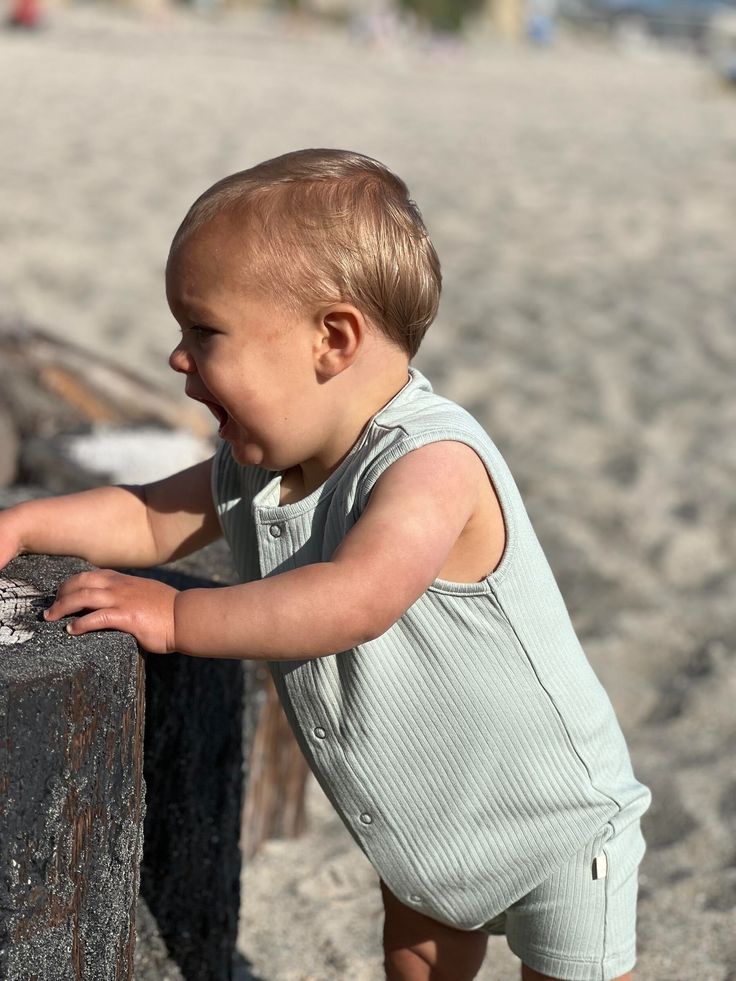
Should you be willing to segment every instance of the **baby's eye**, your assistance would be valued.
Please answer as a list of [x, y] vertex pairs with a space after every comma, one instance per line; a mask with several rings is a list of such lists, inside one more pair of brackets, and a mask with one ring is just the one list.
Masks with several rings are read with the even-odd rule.
[[209, 339], [216, 332], [212, 329], [201, 325], [192, 325], [189, 329], [190, 331], [199, 343], [203, 342]]

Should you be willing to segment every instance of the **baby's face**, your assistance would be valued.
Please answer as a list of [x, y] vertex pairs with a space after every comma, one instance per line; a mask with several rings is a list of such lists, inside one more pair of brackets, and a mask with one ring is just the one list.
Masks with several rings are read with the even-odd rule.
[[221, 215], [193, 234], [170, 257], [166, 275], [167, 299], [183, 335], [170, 357], [170, 367], [186, 376], [185, 394], [206, 404], [218, 421], [220, 436], [230, 443], [235, 460], [241, 464], [258, 465], [271, 470], [286, 470], [308, 457], [319, 434], [319, 385], [315, 379], [314, 353], [320, 342], [318, 318], [295, 314], [270, 299], [248, 292], [248, 253], [228, 228], [228, 217]]

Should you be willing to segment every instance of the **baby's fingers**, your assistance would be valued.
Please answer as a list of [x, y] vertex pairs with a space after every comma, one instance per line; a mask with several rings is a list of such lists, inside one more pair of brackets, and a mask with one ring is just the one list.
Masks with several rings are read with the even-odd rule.
[[129, 618], [123, 611], [112, 608], [97, 609], [71, 621], [66, 626], [66, 632], [72, 635], [80, 635], [90, 632], [102, 630], [129, 630], [128, 622]]
[[111, 598], [109, 589], [98, 573], [82, 573], [67, 580], [59, 587], [55, 600], [44, 612], [45, 620], [54, 621], [81, 610], [96, 610], [110, 604]]

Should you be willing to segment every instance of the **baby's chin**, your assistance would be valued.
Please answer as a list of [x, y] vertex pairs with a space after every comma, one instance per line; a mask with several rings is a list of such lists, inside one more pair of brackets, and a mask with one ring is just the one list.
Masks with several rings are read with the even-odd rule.
[[264, 454], [260, 448], [251, 444], [247, 444], [243, 445], [236, 442], [231, 442], [231, 453], [234, 460], [241, 466], [265, 466], [264, 459]]
[[251, 442], [243, 442], [236, 440], [230, 441], [231, 451], [231, 455], [235, 462], [241, 466], [257, 466], [267, 470], [276, 470], [281, 469], [268, 456], [262, 447]]

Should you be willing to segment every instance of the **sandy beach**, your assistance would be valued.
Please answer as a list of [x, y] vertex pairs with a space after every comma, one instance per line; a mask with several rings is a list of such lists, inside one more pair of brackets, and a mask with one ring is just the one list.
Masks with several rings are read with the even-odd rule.
[[[205, 21], [161, 11], [107, 15], [91, 7], [49, 13], [47, 28], [34, 34], [0, 32], [0, 118], [6, 151], [0, 157], [0, 317], [26, 321], [113, 357], [173, 392], [182, 387], [165, 362], [179, 332], [166, 307], [162, 277], [170, 238], [193, 198], [218, 177], [299, 146], [346, 146], [382, 159], [404, 177], [421, 207], [443, 263], [445, 288], [440, 315], [415, 363], [440, 390], [478, 415], [512, 468], [588, 656], [612, 698], [630, 745], [637, 775], [655, 794], [643, 826], [649, 847], [642, 867], [638, 975], [641, 981], [734, 981], [736, 977], [736, 563], [736, 393], [736, 246], [736, 92], [719, 85], [704, 62], [685, 52], [638, 46], [623, 50], [566, 37], [545, 51], [478, 41], [460, 48], [396, 41], [371, 47], [334, 28], [300, 25], [253, 13]], [[379, 981], [381, 912], [375, 876], [314, 784], [310, 784], [310, 832], [298, 841], [270, 841], [244, 872], [239, 950], [260, 981]], [[481, 981], [516, 979], [519, 965], [500, 938], [493, 938]]]

